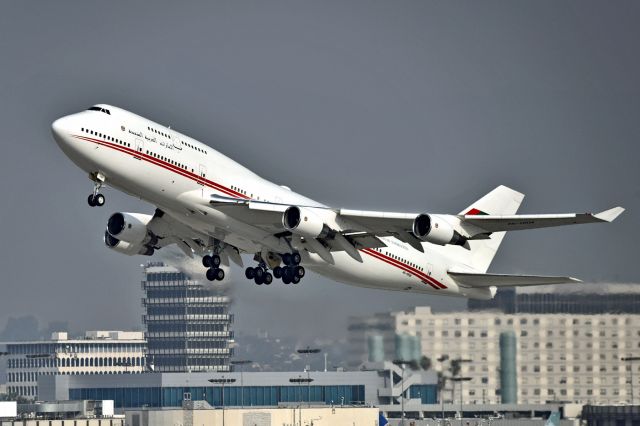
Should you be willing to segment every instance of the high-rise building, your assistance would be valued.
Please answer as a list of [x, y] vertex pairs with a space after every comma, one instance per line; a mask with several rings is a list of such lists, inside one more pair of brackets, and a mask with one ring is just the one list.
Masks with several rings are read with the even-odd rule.
[[145, 355], [146, 343], [141, 332], [109, 331], [88, 331], [83, 338], [69, 339], [67, 332], [54, 332], [51, 340], [4, 342], [0, 344], [7, 356], [7, 381], [6, 388], [8, 393], [30, 398], [38, 398], [37, 378], [41, 375], [69, 375], [142, 373], [145, 369]]
[[176, 268], [159, 263], [148, 263], [145, 269], [145, 279], [142, 283], [144, 294], [143, 303], [144, 311], [143, 320], [148, 347], [147, 358], [149, 364], [157, 371], [164, 372], [231, 371], [230, 361], [233, 351], [230, 344], [233, 338], [231, 327], [233, 316], [229, 312], [230, 299], [210, 286], [204, 286]]

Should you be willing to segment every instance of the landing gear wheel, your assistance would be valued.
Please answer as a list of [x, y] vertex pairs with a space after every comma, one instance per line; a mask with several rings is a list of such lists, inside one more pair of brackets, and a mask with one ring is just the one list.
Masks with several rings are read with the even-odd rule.
[[225, 271], [219, 268], [217, 268], [213, 270], [216, 272], [214, 272], [216, 280], [221, 281], [224, 279], [225, 275]]
[[254, 277], [261, 280], [263, 279], [265, 274], [265, 270], [259, 267], [255, 267], [257, 268], [254, 268]]
[[214, 269], [208, 269], [206, 272], [206, 277], [209, 281], [213, 281], [216, 280], [216, 270]]
[[299, 265], [301, 261], [301, 256], [298, 252], [292, 254], [292, 261], [293, 265]]
[[258, 285], [262, 285], [264, 282], [264, 277], [262, 276], [258, 276], [256, 275], [254, 279], [255, 283]]
[[273, 275], [270, 273], [266, 273], [264, 276], [264, 284], [269, 285], [272, 283], [273, 279]]
[[290, 253], [286, 253], [282, 255], [282, 260], [285, 265], [291, 265], [292, 261], [292, 256]]
[[280, 266], [276, 266], [273, 270], [273, 276], [277, 279], [281, 278], [282, 276], [283, 269]]
[[290, 284], [291, 282], [291, 278], [283, 275], [282, 278], [283, 283], [286, 285]]
[[247, 267], [245, 271], [245, 277], [250, 280], [254, 279], [255, 275], [255, 271], [253, 267]]
[[94, 207], [96, 206], [95, 200], [93, 194], [91, 194], [90, 196], [89, 194], [87, 201], [89, 205], [89, 206]]
[[103, 194], [98, 193], [93, 197], [95, 205], [99, 207], [104, 205], [106, 200]]
[[205, 255], [202, 259], [202, 265], [208, 268], [212, 266], [213, 266], [211, 262], [212, 262], [212, 257], [209, 255]]
[[220, 266], [221, 260], [220, 256], [216, 254], [215, 254], [211, 256], [211, 265], [216, 268]]
[[294, 269], [294, 276], [298, 277], [299, 279], [304, 277], [306, 272], [305, 271], [304, 267], [300, 266], [296, 266]]
[[298, 284], [300, 282], [300, 278], [297, 276], [293, 276], [292, 281], [293, 284]]

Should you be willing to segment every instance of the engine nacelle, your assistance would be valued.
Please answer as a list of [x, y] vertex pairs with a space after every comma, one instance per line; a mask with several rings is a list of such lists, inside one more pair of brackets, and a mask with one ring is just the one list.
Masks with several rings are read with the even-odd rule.
[[109, 248], [118, 252], [124, 254], [131, 256], [136, 255], [141, 255], [150, 256], [154, 254], [154, 248], [140, 244], [134, 244], [124, 241], [122, 241], [110, 235], [108, 231], [105, 231], [104, 238], [105, 245]]
[[464, 245], [468, 240], [457, 232], [449, 222], [445, 220], [445, 215], [439, 215], [419, 214], [414, 220], [412, 231], [415, 237], [423, 241], [439, 245], [445, 245], [449, 244], [456, 245]]
[[326, 235], [329, 230], [322, 219], [309, 208], [295, 206], [291, 206], [284, 211], [282, 221], [284, 228], [293, 233], [308, 238], [316, 238]]
[[133, 245], [142, 245], [149, 236], [147, 225], [152, 218], [152, 216], [138, 213], [124, 213], [116, 212], [109, 218], [107, 226], [107, 232], [112, 236], [122, 241], [125, 241]]

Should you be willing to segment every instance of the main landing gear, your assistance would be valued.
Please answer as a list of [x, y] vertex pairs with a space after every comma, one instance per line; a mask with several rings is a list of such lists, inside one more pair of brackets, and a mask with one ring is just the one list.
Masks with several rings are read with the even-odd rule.
[[301, 259], [300, 254], [296, 252], [297, 253], [286, 253], [281, 256], [285, 266], [275, 266], [273, 269], [273, 274], [269, 273], [265, 262], [261, 260], [258, 267], [248, 267], [245, 271], [246, 278], [254, 281], [258, 285], [265, 284], [270, 285], [274, 277], [282, 280], [284, 284], [298, 284], [305, 275], [306, 272], [304, 267], [300, 266]]
[[246, 278], [250, 280], [254, 280], [255, 284], [260, 285], [264, 284], [269, 285], [273, 282], [273, 276], [267, 269], [266, 263], [264, 261], [260, 261], [259, 265], [256, 267], [250, 267], [246, 268], [245, 273]]
[[95, 177], [91, 177], [94, 181], [94, 188], [92, 194], [89, 195], [87, 200], [90, 207], [94, 207], [98, 206], [99, 207], [104, 205], [106, 200], [103, 194], [99, 193], [100, 188], [103, 186], [104, 181], [104, 177], [99, 174], [95, 174]]
[[219, 267], [221, 262], [221, 258], [217, 253], [212, 255], [206, 255], [202, 258], [202, 262], [203, 266], [209, 268], [206, 273], [206, 276], [209, 281], [216, 281], [214, 280], [222, 281], [225, 276], [225, 272]]

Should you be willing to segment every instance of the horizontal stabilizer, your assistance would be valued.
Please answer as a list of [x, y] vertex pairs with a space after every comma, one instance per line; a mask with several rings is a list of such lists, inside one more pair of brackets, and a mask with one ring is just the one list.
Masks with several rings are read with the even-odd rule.
[[578, 283], [582, 281], [573, 277], [551, 276], [521, 275], [495, 274], [461, 272], [449, 271], [449, 275], [459, 284], [466, 287], [481, 288], [494, 286], [497, 287], [510, 287], [561, 284]]

